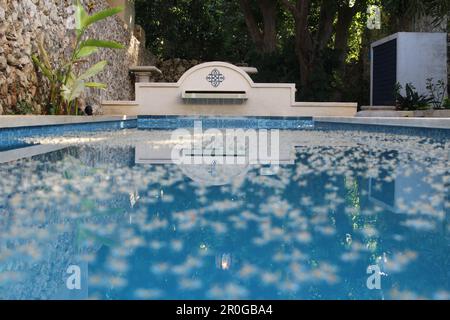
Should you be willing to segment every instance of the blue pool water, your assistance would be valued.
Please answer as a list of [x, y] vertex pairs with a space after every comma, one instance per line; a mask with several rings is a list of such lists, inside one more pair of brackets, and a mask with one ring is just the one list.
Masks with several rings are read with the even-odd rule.
[[[313, 130], [281, 131], [280, 146], [291, 152], [282, 154], [289, 159], [273, 174], [264, 173], [264, 165], [218, 166], [210, 164], [182, 165], [164, 163], [160, 154], [151, 161], [138, 155], [143, 142], [163, 149], [173, 144], [169, 131], [145, 131], [133, 129], [32, 137], [23, 142], [61, 148], [27, 158], [0, 163], [0, 298], [5, 299], [405, 299], [450, 299], [450, 177], [448, 132], [426, 134], [412, 128], [410, 133], [351, 130], [332, 126]], [[379, 288], [369, 269], [379, 276]], [[79, 274], [79, 286], [72, 279]]]

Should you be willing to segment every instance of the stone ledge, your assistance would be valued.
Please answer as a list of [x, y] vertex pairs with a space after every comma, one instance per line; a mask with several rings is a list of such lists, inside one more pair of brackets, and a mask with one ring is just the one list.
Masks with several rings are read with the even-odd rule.
[[154, 66], [134, 66], [129, 68], [129, 71], [133, 73], [157, 73], [162, 74], [162, 71], [156, 67]]
[[423, 128], [446, 129], [450, 129], [450, 118], [412, 118], [390, 117], [314, 117], [314, 121], [321, 122], [340, 123], [370, 125], [390, 126], [411, 127]]
[[119, 116], [22, 116], [24, 115], [16, 116], [11, 116], [7, 115], [5, 116], [0, 116], [0, 129], [7, 128], [11, 128], [45, 126], [57, 125], [80, 124], [88, 123], [105, 122], [110, 122], [130, 120], [134, 120], [137, 118], [123, 115]]
[[129, 107], [135, 106], [139, 106], [139, 103], [135, 101], [102, 101], [102, 106], [131, 106]]
[[253, 74], [258, 74], [258, 72], [259, 72], [257, 68], [253, 67], [240, 67], [243, 71], [250, 75]]
[[413, 118], [414, 116], [414, 112], [412, 111], [401, 111], [381, 110], [364, 110], [359, 112], [355, 115], [358, 117], [368, 117], [366, 118], [375, 117], [394, 117], [392, 118], [398, 117], [396, 118], [408, 117]]
[[399, 117], [422, 118], [450, 118], [450, 109], [446, 110], [427, 110], [405, 111], [379, 110], [364, 110], [357, 113], [357, 117]]
[[151, 82], [152, 77], [154, 74], [161, 75], [163, 74], [161, 70], [154, 66], [135, 66], [129, 68], [129, 72], [135, 75], [136, 81], [136, 82], [140, 83]]
[[358, 105], [357, 103], [343, 102], [296, 102], [291, 106], [294, 107], [314, 107], [319, 108], [323, 107], [324, 108], [353, 108], [356, 110]]
[[140, 104], [134, 101], [103, 101], [102, 104], [102, 108], [103, 114], [108, 115], [116, 115], [120, 116], [127, 115], [133, 115], [133, 116], [138, 114], [139, 105]]
[[66, 146], [54, 145], [36, 145], [28, 147], [12, 150], [0, 152], [0, 163], [5, 163], [20, 160], [18, 159], [30, 158], [39, 155], [56, 151], [66, 148]]
[[396, 107], [394, 106], [361, 106], [361, 110], [366, 111], [381, 111], [379, 110], [388, 111], [396, 111]]

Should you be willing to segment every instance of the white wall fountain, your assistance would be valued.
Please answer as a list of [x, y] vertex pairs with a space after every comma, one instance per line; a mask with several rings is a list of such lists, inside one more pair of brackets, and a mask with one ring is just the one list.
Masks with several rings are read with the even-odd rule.
[[210, 62], [195, 66], [189, 70], [175, 83], [139, 82], [135, 84], [136, 97], [135, 101], [103, 101], [103, 110], [106, 115], [149, 115], [162, 116], [166, 115], [187, 116], [267, 116], [290, 117], [313, 116], [354, 116], [357, 111], [357, 103], [311, 102], [295, 102], [295, 95], [297, 90], [295, 84], [281, 83], [255, 83], [245, 69], [225, 62]]

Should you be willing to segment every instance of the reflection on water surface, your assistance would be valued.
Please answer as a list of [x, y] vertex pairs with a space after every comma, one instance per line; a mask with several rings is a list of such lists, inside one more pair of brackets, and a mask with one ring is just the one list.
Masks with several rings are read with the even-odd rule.
[[[30, 143], [57, 146], [60, 150], [0, 164], [0, 299], [42, 298], [141, 299], [388, 299], [412, 298], [450, 299], [449, 187], [448, 140], [433, 140], [425, 137], [351, 131], [283, 131], [280, 136], [283, 155], [292, 160], [273, 175], [263, 175], [260, 166], [194, 166], [185, 168], [161, 161], [143, 163], [136, 158], [136, 147], [143, 142], [158, 148], [169, 148], [173, 143], [168, 132], [128, 131], [30, 139]], [[368, 266], [377, 265], [382, 272], [380, 290], [370, 290], [366, 287]], [[68, 268], [79, 266], [81, 290], [67, 290]]]

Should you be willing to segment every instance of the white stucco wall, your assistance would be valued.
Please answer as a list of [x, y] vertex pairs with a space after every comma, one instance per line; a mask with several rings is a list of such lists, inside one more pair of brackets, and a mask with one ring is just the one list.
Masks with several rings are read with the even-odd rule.
[[[247, 73], [239, 67], [223, 62], [211, 62], [195, 66], [186, 72], [177, 83], [136, 83], [136, 102], [103, 101], [103, 108], [105, 114], [148, 115], [165, 115], [228, 116], [320, 116], [324, 115], [335, 116], [355, 116], [357, 109], [357, 103], [295, 103], [295, 96], [296, 91], [295, 84], [281, 83], [254, 83]], [[239, 104], [228, 103], [222, 104], [206, 104], [195, 101], [186, 102], [182, 99], [184, 91], [218, 92], [216, 93], [244, 91], [248, 99]], [[216, 68], [224, 78], [222, 82], [215, 87], [208, 81], [208, 77]]]
[[435, 83], [439, 80], [443, 80], [447, 83], [447, 33], [399, 33], [398, 40], [398, 51], [397, 77], [398, 81], [404, 87], [406, 83], [412, 82], [420, 94], [428, 94], [426, 87], [427, 78], [433, 78]]
[[[177, 83], [138, 83], [136, 89], [136, 101], [139, 103], [142, 114], [164, 115], [169, 114], [175, 115], [179, 114], [202, 115], [208, 114], [225, 115], [239, 114], [258, 115], [274, 115], [284, 109], [288, 109], [292, 106], [295, 99], [295, 84], [255, 84], [251, 79], [244, 71], [237, 67], [226, 63], [217, 62], [217, 63], [199, 65], [193, 68], [184, 74]], [[211, 104], [207, 105], [199, 104], [187, 104], [182, 101], [182, 93], [189, 90], [200, 91], [246, 91], [248, 100], [238, 105], [233, 104], [225, 105], [219, 105]], [[223, 75], [225, 80], [218, 86], [214, 87], [207, 81], [207, 77], [214, 69], [218, 69]]]
[[[373, 56], [373, 48], [392, 40], [397, 39], [397, 81], [405, 88], [406, 83], [412, 83], [420, 94], [429, 95], [426, 85], [428, 78], [432, 78], [435, 83], [439, 80], [443, 80], [447, 85], [447, 33], [431, 33], [401, 32], [382, 39], [372, 44], [372, 58]], [[373, 62], [372, 60], [371, 71], [371, 83], [373, 83]], [[371, 101], [373, 101], [373, 89], [371, 84]]]

